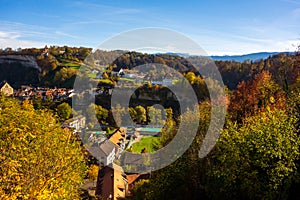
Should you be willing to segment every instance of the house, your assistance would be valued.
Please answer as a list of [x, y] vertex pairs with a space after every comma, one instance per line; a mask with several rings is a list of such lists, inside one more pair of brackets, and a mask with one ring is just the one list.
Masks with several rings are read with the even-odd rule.
[[164, 77], [163, 82], [162, 80], [162, 85], [167, 86], [172, 86], [173, 84], [173, 79], [170, 77]]
[[119, 200], [124, 199], [131, 196], [131, 192], [133, 188], [135, 183], [141, 180], [147, 180], [151, 177], [149, 172], [140, 173], [126, 174], [125, 173], [122, 167], [117, 165], [113, 163], [109, 166], [106, 166], [99, 169], [98, 174], [95, 195], [99, 195], [104, 199], [110, 199]]
[[126, 130], [125, 128], [121, 128], [119, 129], [115, 132], [112, 135], [109, 139], [116, 147], [116, 157], [119, 158], [120, 158], [121, 154], [124, 150], [126, 146]]
[[151, 84], [154, 85], [168, 86], [172, 86], [173, 84], [173, 80], [171, 76], [167, 75], [161, 79], [153, 80], [151, 80]]
[[108, 141], [107, 139], [100, 143], [98, 142], [93, 143], [93, 145], [92, 146], [88, 148], [89, 152], [96, 158], [97, 158], [100, 163], [101, 166], [106, 166], [112, 164], [115, 159], [115, 155], [116, 149], [115, 145], [109, 140]]
[[118, 76], [122, 76], [126, 74], [125, 73], [123, 69], [124, 68], [121, 68], [118, 73]]
[[104, 142], [100, 143], [99, 147], [100, 151], [101, 152], [99, 152], [101, 156], [99, 160], [99, 162], [103, 164], [105, 166], [112, 164], [115, 159], [115, 154], [116, 148], [114, 144], [109, 140], [105, 140]]
[[12, 96], [14, 93], [14, 89], [6, 82], [8, 81], [4, 81], [0, 83], [0, 93], [2, 93], [6, 96]]
[[92, 142], [96, 142], [101, 143], [105, 141], [106, 139], [107, 141], [107, 137], [105, 133], [107, 132], [104, 131], [85, 131], [85, 134], [88, 135], [89, 135], [89, 141]]
[[81, 129], [85, 128], [86, 118], [84, 116], [80, 115], [78, 116], [65, 121], [62, 125], [62, 127], [67, 128], [74, 128], [74, 132], [80, 132], [81, 130]]
[[47, 45], [44, 47], [43, 53], [41, 53], [45, 56], [48, 56], [49, 54], [49, 49]]
[[118, 200], [125, 199], [127, 190], [127, 185], [126, 175], [121, 167], [117, 165], [113, 164], [111, 166], [107, 166], [100, 169], [98, 174], [96, 190], [95, 194], [97, 195], [101, 195], [102, 199], [109, 199]]

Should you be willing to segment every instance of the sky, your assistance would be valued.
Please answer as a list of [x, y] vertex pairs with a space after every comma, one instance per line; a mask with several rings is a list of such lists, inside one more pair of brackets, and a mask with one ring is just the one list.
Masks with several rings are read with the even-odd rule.
[[194, 1], [156, 0], [146, 1], [136, 0], [132, 1], [120, 0], [88, 0], [84, 1], [50, 0], [45, 1], [33, 0], [21, 1], [1, 0], [0, 13], [0, 48], [12, 47], [17, 48], [41, 47], [55, 45], [82, 46], [94, 48], [109, 38], [122, 32], [140, 28], [151, 27], [165, 28], [182, 33], [197, 43], [210, 55], [239, 55], [248, 53], [265, 52], [295, 51], [300, 42], [300, 0], [225, 0], [200, 0]]

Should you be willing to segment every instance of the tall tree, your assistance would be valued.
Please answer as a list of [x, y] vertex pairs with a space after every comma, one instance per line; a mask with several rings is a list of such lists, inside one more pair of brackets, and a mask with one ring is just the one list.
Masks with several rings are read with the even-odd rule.
[[285, 106], [285, 98], [282, 90], [280, 86], [273, 81], [271, 74], [267, 71], [263, 71], [263, 72], [255, 76], [254, 80], [251, 80], [246, 82], [244, 81], [239, 84], [236, 91], [233, 91], [232, 97], [230, 101], [230, 105], [229, 109], [231, 113], [234, 120], [241, 122], [245, 117], [250, 116], [256, 114], [260, 110], [264, 110], [268, 106], [282, 108]]
[[72, 113], [72, 109], [70, 105], [68, 103], [64, 102], [57, 106], [57, 112], [60, 119], [60, 121], [64, 121], [70, 118]]
[[60, 125], [52, 115], [51, 113], [41, 110], [35, 111], [32, 105], [25, 101], [22, 105], [18, 102], [11, 99], [7, 99], [0, 97], [0, 174], [0, 199], [79, 199], [78, 189], [83, 180], [86, 168], [84, 163], [84, 159], [80, 145], [70, 133], [61, 129]]
[[207, 187], [211, 196], [216, 199], [287, 199], [292, 180], [297, 176], [296, 162], [299, 157], [299, 149], [300, 139], [296, 132], [295, 125], [296, 120], [294, 116], [290, 116], [283, 111], [275, 109], [267, 109], [267, 111], [261, 112], [255, 116], [247, 117], [242, 126], [230, 122], [225, 129], [219, 141], [214, 156], [214, 160], [211, 165], [210, 176], [211, 180]]
[[136, 119], [137, 123], [141, 124], [146, 122], [147, 121], [146, 110], [143, 106], [137, 106], [135, 107], [136, 115]]

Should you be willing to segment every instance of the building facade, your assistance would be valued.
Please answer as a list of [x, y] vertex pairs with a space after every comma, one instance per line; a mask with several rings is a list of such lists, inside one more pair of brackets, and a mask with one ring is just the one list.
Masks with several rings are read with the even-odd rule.
[[2, 93], [6, 96], [13, 96], [14, 92], [14, 89], [5, 81], [4, 81], [0, 83], [0, 93]]

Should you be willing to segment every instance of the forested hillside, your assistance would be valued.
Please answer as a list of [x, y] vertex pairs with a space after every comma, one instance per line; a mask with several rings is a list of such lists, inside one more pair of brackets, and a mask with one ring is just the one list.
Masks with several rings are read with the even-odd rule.
[[[148, 54], [135, 52], [115, 51], [110, 52], [99, 50], [91, 53], [92, 49], [82, 47], [78, 48], [65, 46], [61, 47], [52, 46], [48, 48], [47, 46], [42, 49], [23, 49], [16, 51], [9, 49], [0, 51], [0, 80], [5, 79], [14, 86], [18, 87], [23, 84], [28, 84], [41, 86], [60, 87], [72, 88], [78, 70], [84, 61], [89, 64], [90, 71], [97, 70], [102, 74], [105, 69], [110, 68], [114, 71], [118, 71], [122, 68], [127, 70], [144, 64], [155, 63], [161, 64], [173, 68], [182, 73], [192, 72], [196, 72], [196, 76], [198, 70], [193, 67], [193, 64], [203, 67], [209, 66], [212, 61], [207, 58], [196, 56], [186, 58], [170, 54]], [[295, 82], [299, 73], [299, 61], [297, 60], [298, 54], [287, 54], [284, 53], [275, 55], [264, 60], [260, 60], [255, 62], [249, 61], [242, 62], [226, 61], [214, 61], [219, 69], [225, 85], [230, 89], [235, 89], [240, 82], [252, 79], [258, 74], [265, 70], [270, 72], [274, 80], [287, 89], [288, 85]], [[94, 79], [96, 75], [90, 72], [89, 77]], [[37, 67], [31, 66], [36, 64]]]

